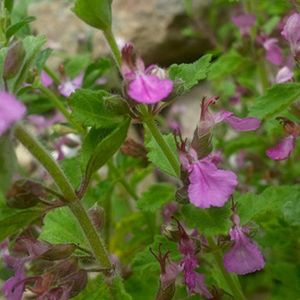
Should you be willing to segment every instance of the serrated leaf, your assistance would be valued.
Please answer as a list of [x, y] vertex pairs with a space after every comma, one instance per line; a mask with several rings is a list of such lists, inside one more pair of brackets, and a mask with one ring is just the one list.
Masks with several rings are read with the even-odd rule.
[[78, 121], [82, 123], [87, 126], [92, 126], [98, 128], [109, 128], [114, 127], [119, 124], [125, 119], [128, 112], [128, 108], [125, 102], [118, 98], [111, 97], [110, 94], [105, 91], [94, 91], [86, 89], [80, 89], [74, 93], [70, 96], [69, 102], [72, 109], [72, 116]]
[[259, 195], [250, 193], [242, 195], [236, 198], [238, 205], [238, 213], [240, 217], [242, 225], [267, 213], [272, 213], [276, 211], [280, 211], [284, 214], [284, 206], [286, 205], [295, 198], [300, 199], [300, 188], [299, 184], [294, 186], [271, 186], [267, 188], [261, 193]]
[[44, 219], [44, 226], [42, 227], [42, 231], [39, 238], [54, 244], [69, 243], [75, 243], [79, 244], [83, 248], [89, 249], [88, 243], [85, 238], [78, 222], [68, 207], [60, 207], [48, 212]]
[[13, 173], [15, 169], [16, 163], [16, 158], [15, 153], [13, 150], [12, 140], [10, 136], [6, 135], [4, 135], [0, 137], [0, 191], [2, 191], [6, 192], [6, 191], [10, 184], [12, 179]]
[[221, 78], [230, 75], [235, 74], [233, 73], [237, 71], [246, 63], [246, 59], [235, 51], [233, 50], [223, 55], [215, 62], [212, 65], [208, 76], [209, 80], [213, 80]]
[[286, 84], [278, 84], [274, 86], [267, 90], [266, 94], [262, 96], [255, 100], [254, 105], [250, 109], [249, 115], [254, 116], [260, 119], [272, 118], [288, 108], [290, 104], [291, 104], [300, 97], [300, 83], [288, 83]]
[[80, 19], [89, 25], [98, 29], [102, 30], [106, 30], [110, 29], [111, 25], [112, 18], [111, 13], [111, 4], [112, 0], [76, 0], [74, 5], [73, 11]]
[[169, 74], [170, 78], [174, 81], [178, 81], [182, 84], [184, 91], [186, 91], [190, 89], [194, 86], [201, 80], [205, 79], [207, 75], [209, 68], [212, 55], [208, 54], [203, 56], [199, 59], [193, 63], [189, 64], [179, 64], [181, 65], [174, 64], [170, 66], [169, 70]]
[[226, 205], [220, 208], [216, 208], [202, 209], [196, 207], [190, 204], [184, 205], [182, 208], [181, 214], [185, 223], [191, 228], [196, 228], [202, 233], [208, 236], [223, 234], [227, 234], [231, 226], [230, 218], [231, 212], [230, 205], [228, 202]]
[[[146, 147], [148, 151], [147, 156], [150, 161], [164, 172], [172, 176], [177, 177], [179, 173], [179, 169], [175, 171], [167, 158], [154, 138], [150, 135], [148, 131], [145, 131], [145, 139]], [[166, 143], [167, 143], [174, 154], [178, 161], [178, 166], [179, 164], [179, 160], [176, 145], [173, 134], [169, 134], [167, 135], [163, 135], [163, 137]]]
[[88, 181], [91, 175], [104, 165], [114, 154], [120, 147], [126, 138], [128, 129], [130, 124], [130, 119], [126, 119], [117, 127], [98, 144], [92, 154], [88, 162], [86, 170], [86, 176]]
[[169, 184], [165, 183], [159, 183], [151, 186], [147, 191], [142, 194], [137, 203], [137, 207], [141, 210], [147, 212], [154, 212], [161, 208], [161, 206], [174, 199], [176, 189], [175, 188], [175, 187]]
[[6, 37], [8, 41], [13, 35], [14, 35], [23, 27], [28, 24], [36, 20], [36, 18], [32, 16], [26, 16], [28, 17], [24, 17], [23, 19], [16, 23], [8, 27], [7, 31], [6, 32]]

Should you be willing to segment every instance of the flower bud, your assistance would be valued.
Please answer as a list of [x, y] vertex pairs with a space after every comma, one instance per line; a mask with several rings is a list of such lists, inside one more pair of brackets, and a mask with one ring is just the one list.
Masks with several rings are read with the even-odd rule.
[[42, 196], [44, 195], [44, 191], [43, 187], [39, 184], [29, 180], [17, 180], [13, 185], [7, 193], [6, 198], [7, 196], [7, 206], [20, 209], [24, 209], [35, 206], [39, 201]]
[[91, 208], [90, 208], [88, 212], [89, 216], [90, 217], [92, 222], [97, 229], [101, 229], [104, 223], [105, 217], [105, 213], [104, 209], [96, 204]]
[[51, 249], [50, 249], [40, 256], [40, 258], [47, 260], [53, 261], [58, 260], [64, 259], [69, 257], [75, 250], [76, 249], [76, 245], [74, 244], [56, 244], [58, 245], [53, 245]]
[[162, 234], [168, 238], [170, 240], [175, 241], [173, 242], [177, 242], [179, 241], [181, 236], [180, 231], [178, 228], [177, 224], [175, 224], [169, 223], [162, 226]]
[[25, 56], [25, 51], [23, 47], [22, 41], [17, 41], [10, 46], [8, 50], [7, 55], [5, 59], [3, 73], [3, 78], [6, 80], [10, 79], [16, 76], [20, 69], [24, 60]]

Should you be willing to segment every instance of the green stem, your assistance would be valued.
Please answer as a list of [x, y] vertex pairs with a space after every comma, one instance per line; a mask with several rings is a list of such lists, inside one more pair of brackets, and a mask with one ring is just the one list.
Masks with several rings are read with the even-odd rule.
[[52, 70], [46, 65], [44, 65], [44, 71], [52, 78], [55, 83], [56, 84], [60, 84], [60, 80], [56, 73]]
[[112, 54], [116, 63], [117, 66], [120, 70], [121, 60], [121, 54], [117, 44], [114, 36], [111, 29], [106, 29], [108, 30], [103, 31], [104, 35], [109, 46], [112, 52]]
[[89, 218], [84, 208], [78, 198], [71, 184], [58, 164], [45, 149], [40, 142], [35, 139], [30, 133], [19, 124], [17, 124], [15, 128], [15, 136], [25, 147], [43, 166], [51, 176], [61, 191], [64, 197], [64, 199], [78, 221], [89, 243], [95, 257], [102, 266], [108, 268], [112, 267], [106, 250], [103, 242]]
[[212, 250], [212, 253], [219, 268], [223, 276], [223, 277], [231, 291], [232, 295], [235, 300], [244, 300], [246, 299], [241, 289], [238, 278], [234, 275], [227, 272], [224, 267], [223, 260], [223, 256], [221, 251], [218, 247], [213, 239], [207, 236], [207, 240], [209, 245]]
[[72, 117], [70, 112], [68, 111], [64, 105], [52, 91], [41, 84], [39, 86], [38, 84], [38, 89], [43, 93], [64, 116], [68, 122], [74, 126], [80, 133], [84, 133], [85, 131], [83, 127], [78, 123], [74, 121]]
[[173, 169], [175, 173], [179, 176], [180, 169], [180, 165], [178, 160], [169, 146], [166, 142], [161, 133], [157, 127], [153, 116], [152, 115], [148, 113], [147, 109], [145, 106], [141, 106], [141, 111], [143, 115], [143, 121], [146, 126], [157, 143], [166, 157]]
[[262, 59], [258, 65], [258, 70], [262, 86], [262, 95], [269, 87], [269, 82], [268, 75], [267, 73], [265, 64], [263, 60]]

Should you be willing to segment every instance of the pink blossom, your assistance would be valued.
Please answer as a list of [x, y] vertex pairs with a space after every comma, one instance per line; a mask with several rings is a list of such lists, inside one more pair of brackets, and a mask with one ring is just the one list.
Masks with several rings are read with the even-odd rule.
[[242, 36], [249, 35], [251, 27], [255, 24], [256, 20], [256, 18], [254, 15], [248, 14], [242, 14], [240, 15], [231, 17], [231, 21], [240, 29], [240, 33]]
[[266, 52], [266, 59], [270, 62], [275, 65], [280, 65], [283, 63], [283, 59], [282, 52], [279, 46], [278, 45], [278, 40], [274, 38], [267, 38], [263, 43], [263, 47], [265, 48]]
[[45, 117], [41, 115], [31, 115], [26, 118], [36, 127], [38, 133], [40, 134], [46, 129], [55, 124], [63, 122], [65, 119], [63, 115], [60, 112], [56, 111], [53, 115], [48, 118]]
[[299, 59], [300, 51], [300, 15], [299, 13], [295, 13], [289, 17], [281, 33], [289, 43], [290, 45], [291, 51], [293, 55], [296, 59]]
[[288, 158], [291, 154], [295, 147], [295, 142], [296, 138], [292, 135], [289, 135], [279, 142], [278, 144], [271, 148], [267, 150], [266, 155], [267, 153], [267, 156], [274, 160], [284, 160]]
[[231, 171], [227, 171], [218, 169], [214, 163], [208, 158], [205, 158], [194, 162], [190, 165], [188, 169], [189, 175], [189, 181], [188, 192], [189, 198], [191, 203], [198, 207], [202, 208], [217, 207], [222, 207], [228, 200], [230, 196], [233, 192], [238, 183], [236, 175]]
[[122, 64], [121, 69], [123, 77], [127, 81], [128, 85], [128, 95], [134, 100], [140, 103], [150, 104], [154, 104], [164, 99], [169, 96], [173, 89], [173, 82], [170, 80], [157, 75], [153, 71], [157, 66], [152, 65], [147, 68], [146, 69], [144, 63], [138, 56], [134, 61], [134, 50], [132, 44], [126, 44], [122, 50]]
[[275, 82], [279, 84], [279, 83], [283, 83], [291, 81], [293, 78], [293, 73], [288, 66], [283, 66], [278, 72], [276, 76]]
[[52, 85], [53, 83], [53, 81], [51, 77], [44, 71], [43, 72], [42, 70], [40, 79], [43, 86], [48, 87]]
[[234, 244], [230, 250], [224, 255], [224, 265], [227, 271], [235, 273], [240, 275], [244, 275], [250, 273], [260, 270], [264, 267], [265, 264], [264, 259], [257, 245], [249, 238], [247, 236], [248, 229], [240, 226], [238, 222], [230, 231], [230, 237]]
[[74, 93], [76, 89], [78, 89], [82, 86], [83, 78], [83, 74], [80, 74], [72, 80], [67, 80], [61, 83], [58, 88], [62, 96], [68, 97], [73, 93]]
[[22, 119], [25, 114], [26, 110], [26, 109], [23, 103], [19, 102], [15, 97], [15, 96], [6, 92], [2, 91], [1, 93], [0, 91], [0, 135], [1, 135], [7, 130], [16, 122]]

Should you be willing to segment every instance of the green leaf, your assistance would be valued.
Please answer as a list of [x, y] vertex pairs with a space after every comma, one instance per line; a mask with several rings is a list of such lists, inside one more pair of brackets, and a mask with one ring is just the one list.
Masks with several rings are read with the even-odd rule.
[[86, 170], [86, 177], [88, 181], [92, 174], [104, 165], [114, 154], [120, 147], [126, 138], [128, 129], [130, 124], [130, 119], [126, 119], [108, 135], [103, 139], [101, 141], [95, 148], [88, 162]]
[[222, 234], [227, 234], [231, 226], [230, 217], [231, 214], [230, 203], [228, 203], [223, 207], [219, 208], [215, 208], [201, 209], [189, 204], [183, 206], [181, 213], [184, 221], [188, 226], [192, 228], [196, 228], [202, 233], [209, 236], [217, 235]]
[[31, 224], [39, 218], [42, 212], [38, 209], [30, 209], [22, 210], [12, 209], [4, 207], [1, 207], [0, 210], [0, 242], [2, 241], [9, 236], [15, 234], [21, 230], [25, 229]]
[[84, 248], [89, 249], [88, 243], [77, 220], [73, 215], [68, 207], [60, 207], [48, 212], [44, 219], [44, 225], [40, 234], [39, 238], [54, 244], [67, 243], [76, 243], [80, 246]]
[[11, 136], [10, 138], [8, 135], [4, 135], [0, 137], [0, 191], [2, 191], [6, 192], [6, 191], [10, 184], [12, 179], [16, 164], [16, 158], [14, 150], [13, 152], [14, 147], [13, 146]]
[[203, 56], [199, 59], [193, 63], [189, 64], [179, 64], [181, 65], [174, 64], [170, 66], [169, 71], [169, 75], [171, 79], [175, 81], [179, 81], [182, 85], [184, 91], [186, 91], [190, 89], [194, 86], [201, 80], [205, 79], [207, 75], [209, 68], [212, 55], [208, 54]]
[[117, 276], [113, 278], [112, 286], [111, 291], [113, 295], [113, 298], [116, 299], [129, 300], [133, 300], [130, 294], [127, 293], [124, 286], [122, 278], [119, 276]]
[[14, 4], [14, 0], [4, 0], [4, 5], [7, 10], [11, 13], [13, 9]]
[[[298, 200], [300, 197], [300, 188], [299, 184], [294, 186], [271, 186], [267, 188], [259, 195], [250, 193], [241, 195], [241, 196], [236, 198], [238, 205], [238, 213], [240, 217], [242, 225], [256, 218], [263, 216], [267, 213], [270, 215], [276, 211], [285, 212], [285, 216], [288, 220], [290, 217], [293, 221], [293, 217], [294, 216], [290, 215], [289, 208], [290, 202], [294, 203], [296, 197]], [[295, 211], [298, 209], [294, 206]]]
[[53, 49], [49, 48], [45, 48], [47, 49], [42, 50], [39, 54], [36, 59], [36, 64], [38, 72], [40, 73], [44, 67], [48, 59], [53, 51]]
[[90, 56], [86, 54], [80, 54], [82, 55], [77, 55], [69, 59], [65, 64], [65, 71], [68, 77], [73, 78], [77, 76], [81, 73], [82, 73], [85, 68], [87, 67], [90, 62]]
[[279, 84], [275, 85], [268, 90], [265, 95], [262, 96], [255, 100], [254, 104], [250, 110], [249, 115], [254, 116], [261, 119], [271, 118], [279, 114], [283, 111], [288, 108], [290, 104], [291, 104], [300, 97], [300, 83], [288, 83], [286, 84]]
[[[150, 135], [148, 131], [146, 129], [145, 134], [145, 142], [148, 152], [147, 156], [150, 161], [164, 172], [172, 176], [177, 177], [177, 175], [169, 161], [154, 138]], [[179, 163], [179, 160], [176, 145], [173, 134], [169, 134], [167, 135], [163, 135], [163, 137], [170, 148], [173, 152]], [[178, 172], [179, 174], [179, 169]]]
[[23, 41], [23, 45], [26, 52], [25, 62], [24, 63], [19, 74], [18, 75], [14, 84], [13, 90], [16, 92], [17, 90], [23, 83], [26, 79], [27, 74], [30, 68], [34, 62], [40, 51], [42, 47], [46, 42], [46, 37], [44, 36], [36, 36], [38, 37], [31, 36], [27, 36]]
[[70, 98], [69, 102], [72, 109], [72, 115], [77, 121], [82, 123], [87, 126], [92, 126], [98, 128], [109, 128], [114, 127], [121, 123], [125, 119], [128, 112], [128, 108], [126, 103], [118, 97], [111, 97], [110, 94], [105, 91], [94, 91], [86, 89], [80, 89], [73, 93]]
[[233, 73], [237, 71], [246, 63], [246, 59], [235, 51], [233, 50], [223, 55], [215, 62], [213, 64], [210, 69], [209, 76], [208, 75], [209, 80], [213, 80], [221, 78], [230, 75], [235, 74]]
[[8, 41], [13, 35], [14, 35], [23, 27], [32, 22], [36, 20], [36, 18], [32, 16], [28, 16], [26, 17], [25, 17], [20, 21], [8, 27], [8, 28], [6, 32], [6, 37]]
[[74, 5], [73, 11], [80, 19], [89, 25], [98, 29], [103, 30], [107, 30], [111, 28], [112, 17], [111, 12], [111, 4], [112, 0], [76, 0]]
[[175, 193], [176, 190], [174, 186], [166, 183], [159, 183], [151, 186], [147, 191], [142, 194], [137, 203], [137, 207], [143, 211], [148, 212], [154, 212], [158, 210], [161, 206], [174, 199]]
[[74, 188], [77, 188], [80, 184], [82, 178], [82, 174], [80, 166], [79, 158], [78, 157], [74, 157], [70, 158], [67, 158], [59, 162], [64, 172]]

